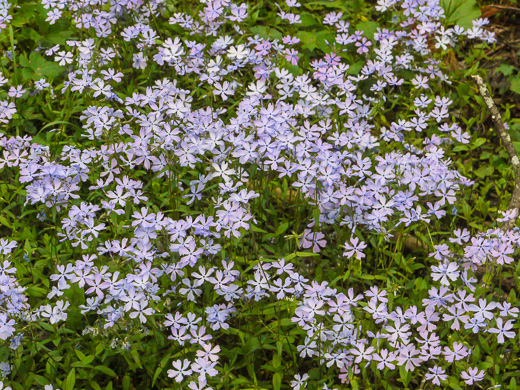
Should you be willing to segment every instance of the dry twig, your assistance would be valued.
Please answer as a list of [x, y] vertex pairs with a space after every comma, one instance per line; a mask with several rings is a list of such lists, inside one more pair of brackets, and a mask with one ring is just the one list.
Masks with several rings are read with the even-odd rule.
[[510, 201], [508, 208], [510, 210], [516, 210], [516, 216], [508, 221], [504, 222], [501, 229], [505, 231], [511, 229], [515, 226], [519, 211], [520, 211], [520, 160], [510, 137], [502, 120], [501, 115], [488, 90], [482, 78], [478, 75], [474, 75], [473, 78], [476, 82], [480, 96], [482, 97], [487, 107], [491, 114], [491, 118], [496, 131], [498, 132], [503, 145], [509, 155], [514, 173], [515, 179], [514, 189]]
[[497, 9], [502, 10], [516, 12], [520, 12], [520, 8], [516, 7], [507, 6], [497, 5], [489, 5], [488, 7]]
[[[503, 223], [501, 229], [506, 232], [515, 226], [517, 220], [520, 207], [520, 160], [510, 137], [502, 120], [501, 115], [488, 90], [482, 78], [474, 74], [473, 78], [477, 84], [479, 93], [491, 114], [491, 119], [510, 158], [515, 178], [514, 188], [508, 208], [510, 210], [516, 210], [515, 216], [511, 219]], [[504, 278], [501, 282], [502, 286], [516, 289], [516, 285], [514, 277], [512, 278]], [[478, 267], [476, 274], [482, 277], [486, 272], [484, 267]]]

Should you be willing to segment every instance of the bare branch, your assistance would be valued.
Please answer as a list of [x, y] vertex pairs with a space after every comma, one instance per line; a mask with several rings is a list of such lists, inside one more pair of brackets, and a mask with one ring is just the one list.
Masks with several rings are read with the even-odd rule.
[[477, 75], [472, 75], [473, 78], [477, 84], [479, 93], [491, 114], [491, 118], [495, 129], [499, 135], [502, 143], [510, 158], [515, 178], [515, 183], [513, 193], [512, 193], [508, 209], [511, 210], [516, 210], [516, 216], [502, 225], [502, 230], [510, 230], [515, 226], [518, 214], [520, 210], [520, 160], [510, 137], [502, 120], [501, 115], [486, 86], [482, 78]]
[[497, 9], [502, 10], [516, 12], [520, 12], [520, 8], [516, 7], [505, 6], [499, 5], [489, 5], [488, 7]]

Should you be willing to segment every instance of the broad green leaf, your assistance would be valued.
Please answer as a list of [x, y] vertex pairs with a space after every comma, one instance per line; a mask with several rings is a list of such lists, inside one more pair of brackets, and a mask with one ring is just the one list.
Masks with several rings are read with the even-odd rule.
[[301, 40], [302, 46], [302, 47], [311, 51], [315, 49], [316, 45], [316, 38], [317, 38], [315, 33], [304, 31], [300, 31], [295, 35]]
[[356, 30], [358, 30], [363, 31], [365, 36], [370, 39], [373, 39], [379, 25], [377, 22], [371, 21], [362, 21], [356, 25]]
[[283, 37], [282, 33], [275, 29], [270, 27], [262, 26], [255, 26], [250, 28], [251, 33], [259, 35], [261, 38], [268, 39], [276, 39], [281, 40]]
[[479, 18], [481, 14], [480, 9], [478, 8], [476, 0], [440, 0], [440, 5], [445, 11], [446, 20], [445, 21], [446, 24], [450, 25], [454, 24], [459, 25], [467, 29], [472, 27], [472, 21]]

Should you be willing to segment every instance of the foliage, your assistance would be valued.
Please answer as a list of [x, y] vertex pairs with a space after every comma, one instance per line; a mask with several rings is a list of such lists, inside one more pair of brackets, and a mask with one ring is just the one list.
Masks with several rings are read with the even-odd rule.
[[[157, 0], [4, 2], [1, 15], [0, 142], [0, 302], [0, 370], [5, 388], [32, 389], [318, 389], [488, 388], [495, 386], [518, 388], [517, 291], [501, 283], [509, 277], [518, 280], [520, 266], [513, 261], [520, 241], [519, 229], [503, 232], [500, 223], [515, 216], [507, 207], [513, 182], [507, 153], [495, 145], [484, 105], [469, 81], [488, 45], [496, 43], [474, 1], [304, 1], [232, 3], [228, 0], [165, 2]], [[498, 71], [512, 75], [516, 70], [503, 66]]]

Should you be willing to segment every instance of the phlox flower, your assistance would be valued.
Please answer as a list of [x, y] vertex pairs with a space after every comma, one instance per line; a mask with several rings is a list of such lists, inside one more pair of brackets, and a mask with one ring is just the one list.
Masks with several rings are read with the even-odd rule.
[[496, 303], [492, 301], [488, 303], [485, 299], [479, 299], [479, 303], [478, 305], [474, 304], [469, 305], [469, 310], [475, 312], [475, 317], [477, 317], [483, 319], [489, 319], [489, 320], [493, 319], [493, 315], [491, 311], [495, 309], [496, 307]]
[[298, 51], [297, 51], [293, 49], [287, 49], [284, 51], [285, 55], [285, 59], [295, 66], [298, 65], [298, 61], [299, 59], [298, 55]]
[[504, 303], [497, 303], [496, 307], [500, 310], [500, 316], [504, 317], [509, 316], [514, 317], [514, 318], [518, 317], [519, 309], [515, 307], [513, 308], [511, 303], [507, 302], [502, 302]]
[[138, 302], [137, 309], [133, 309], [135, 310], [130, 313], [130, 318], [134, 318], [139, 317], [140, 322], [142, 323], [146, 323], [147, 319], [145, 315], [149, 316], [153, 314], [155, 310], [149, 307], [147, 309], [148, 303], [148, 301], [144, 300], [142, 300]]
[[325, 247], [327, 243], [325, 239], [324, 240], [325, 235], [320, 232], [314, 232], [310, 229], [305, 229], [303, 236], [299, 243], [303, 249], [307, 249], [312, 247], [313, 253], [318, 253], [322, 250], [320, 249]]
[[195, 362], [191, 366], [194, 372], [199, 373], [199, 380], [205, 380], [207, 375], [213, 377], [219, 373], [215, 368], [218, 362], [213, 362], [207, 358], [197, 357]]
[[13, 335], [15, 331], [14, 324], [15, 326], [15, 321], [12, 319], [8, 319], [7, 314], [5, 313], [0, 313], [0, 339], [5, 340]]
[[431, 367], [427, 370], [430, 371], [424, 375], [427, 380], [433, 381], [431, 382], [439, 387], [441, 381], [445, 381], [448, 377], [448, 375], [444, 373], [446, 372], [443, 368], [438, 366], [433, 366], [435, 367]]
[[471, 385], [484, 379], [485, 374], [484, 370], [480, 370], [476, 367], [471, 368], [471, 367], [466, 371], [462, 371], [461, 373], [461, 377], [464, 381], [466, 384]]
[[172, 362], [174, 368], [167, 371], [169, 378], [174, 378], [177, 383], [182, 382], [184, 378], [190, 376], [193, 372], [190, 368], [192, 363], [187, 359], [182, 360], [176, 360]]
[[71, 52], [59, 51], [55, 57], [55, 62], [56, 60], [59, 64], [59, 65], [63, 66], [67, 64], [71, 64], [73, 61], [73, 55]]
[[287, 45], [292, 45], [296, 44], [300, 42], [300, 39], [296, 37], [291, 37], [290, 35], [286, 35], [288, 36], [283, 37], [282, 42]]
[[372, 44], [373, 43], [366, 38], [364, 36], [362, 39], [357, 41], [355, 44], [356, 47], [358, 47], [357, 52], [357, 53], [362, 54], [368, 53], [369, 52], [369, 48]]
[[147, 58], [141, 51], [140, 53], [134, 54], [133, 57], [133, 67], [137, 69], [145, 69], [147, 66]]
[[356, 363], [360, 363], [364, 360], [369, 362], [373, 359], [373, 355], [372, 354], [375, 350], [375, 348], [371, 346], [367, 348], [365, 344], [360, 342], [356, 345], [356, 347], [350, 350], [350, 354], [355, 355], [355, 359], [354, 362]]
[[309, 379], [309, 375], [306, 373], [302, 375], [298, 374], [294, 374], [294, 378], [290, 383], [291, 387], [295, 390], [305, 389], [307, 386], [307, 380]]
[[514, 338], [517, 334], [513, 331], [510, 330], [513, 329], [513, 321], [511, 320], [507, 321], [504, 325], [502, 318], [497, 318], [496, 323], [496, 328], [489, 328], [488, 332], [496, 334], [498, 334], [497, 341], [501, 344], [505, 342], [504, 335], [508, 338]]
[[422, 361], [422, 357], [415, 357], [421, 352], [412, 345], [407, 345], [402, 347], [397, 358], [397, 362], [399, 366], [405, 365], [405, 371], [414, 371], [416, 367], [418, 367]]
[[390, 352], [386, 349], [382, 349], [379, 353], [374, 353], [373, 356], [373, 360], [377, 361], [378, 362], [377, 367], [378, 370], [384, 370], [387, 368], [391, 370], [395, 370], [395, 365], [392, 363], [396, 361], [397, 353], [398, 352]]
[[297, 8], [301, 6], [301, 4], [296, 0], [284, 0], [286, 1], [286, 5], [290, 8], [295, 7]]
[[359, 241], [361, 240], [357, 237], [351, 237], [350, 242], [345, 242], [344, 247], [346, 250], [343, 254], [343, 256], [345, 256], [349, 258], [353, 257], [355, 255], [357, 259], [361, 259], [365, 257], [365, 254], [362, 252], [367, 246], [364, 241]]
[[221, 84], [220, 82], [216, 82], [212, 85], [215, 87], [213, 91], [215, 95], [221, 96], [224, 101], [228, 100], [228, 96], [232, 96], [234, 94], [234, 90], [233, 89], [228, 81], [225, 81]]
[[416, 88], [420, 89], [429, 87], [428, 82], [428, 78], [424, 76], [418, 75], [412, 79], [412, 83]]
[[453, 342], [453, 350], [446, 346], [444, 349], [443, 354], [447, 362], [452, 362], [455, 360], [460, 360], [464, 358], [470, 353], [467, 347], [466, 347], [461, 343], [457, 342]]
[[23, 95], [26, 91], [23, 87], [22, 85], [19, 85], [15, 87], [14, 86], [10, 87], [8, 94], [8, 96], [15, 98], [19, 98], [23, 96]]
[[228, 57], [232, 59], [242, 60], [243, 59], [247, 57], [249, 53], [249, 49], [246, 48], [245, 45], [240, 44], [236, 46], [231, 46], [228, 50]]
[[202, 343], [201, 345], [203, 349], [204, 350], [197, 350], [196, 354], [197, 356], [202, 358], [206, 358], [213, 362], [216, 362], [219, 358], [217, 354], [221, 351], [221, 349], [218, 345], [214, 347], [209, 343]]
[[65, 311], [70, 305], [70, 303], [61, 300], [55, 303], [57, 304], [53, 307], [50, 305], [46, 305], [43, 310], [41, 314], [44, 317], [48, 317], [51, 324], [54, 324], [60, 321], [65, 321], [67, 318], [67, 314]]
[[451, 262], [448, 264], [445, 263], [438, 266], [432, 266], [431, 269], [432, 269], [431, 276], [434, 281], [440, 281], [440, 283], [448, 287], [450, 283], [449, 280], [454, 281], [458, 279], [460, 273], [458, 270], [458, 266], [455, 262]]
[[248, 91], [246, 93], [247, 96], [261, 96], [265, 91], [266, 93], [267, 87], [265, 81], [261, 80], [259, 80], [255, 83], [251, 83], [248, 87]]

